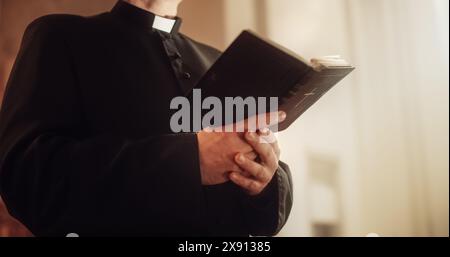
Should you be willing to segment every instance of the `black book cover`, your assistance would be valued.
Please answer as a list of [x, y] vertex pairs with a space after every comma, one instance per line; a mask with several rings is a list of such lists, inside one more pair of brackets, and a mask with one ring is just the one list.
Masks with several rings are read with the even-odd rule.
[[[302, 58], [271, 42], [263, 39], [248, 31], [243, 31], [238, 37], [222, 55], [198, 83], [197, 88], [201, 89], [202, 99], [214, 95], [222, 100], [226, 97], [240, 97], [244, 98], [251, 97], [278, 97], [279, 101], [278, 109], [287, 112], [287, 119], [282, 123], [278, 125], [278, 131], [285, 130], [298, 118], [334, 86], [355, 69], [348, 65], [333, 66], [323, 65], [311, 65]], [[247, 112], [245, 117], [251, 116], [257, 113]], [[273, 111], [269, 105], [266, 111]], [[270, 101], [267, 99], [267, 106]]]

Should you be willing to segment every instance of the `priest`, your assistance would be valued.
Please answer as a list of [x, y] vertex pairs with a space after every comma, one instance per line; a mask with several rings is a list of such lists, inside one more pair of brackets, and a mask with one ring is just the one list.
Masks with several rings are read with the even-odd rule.
[[[21, 221], [37, 236], [63, 236], [72, 233], [82, 236], [268, 236], [278, 233], [287, 220], [292, 204], [292, 184], [288, 167], [279, 160], [280, 151], [277, 143], [261, 144], [261, 138], [271, 132], [221, 133], [209, 132], [173, 133], [170, 128], [170, 102], [175, 97], [189, 95], [201, 77], [220, 55], [219, 51], [189, 38], [179, 32], [182, 21], [177, 16], [177, 8], [181, 0], [122, 0], [111, 11], [90, 17], [67, 15], [51, 15], [39, 18], [29, 25], [24, 35], [21, 47], [8, 82], [0, 115], [0, 192], [11, 215]], [[280, 120], [285, 119], [284, 114], [280, 112]]]

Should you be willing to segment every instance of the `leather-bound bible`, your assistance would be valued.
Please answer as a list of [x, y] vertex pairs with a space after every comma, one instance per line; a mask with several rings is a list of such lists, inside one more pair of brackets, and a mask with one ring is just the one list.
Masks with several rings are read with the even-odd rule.
[[[281, 131], [287, 128], [327, 92], [351, 72], [355, 69], [339, 56], [330, 56], [314, 59], [309, 62], [286, 49], [268, 40], [262, 38], [249, 31], [243, 31], [203, 77], [199, 82], [197, 86], [201, 91], [203, 98], [214, 96], [219, 98], [230, 97], [246, 97], [263, 98], [278, 97], [278, 109], [287, 112], [287, 119], [282, 123], [278, 125], [278, 130]], [[247, 112], [246, 116], [256, 114]]]

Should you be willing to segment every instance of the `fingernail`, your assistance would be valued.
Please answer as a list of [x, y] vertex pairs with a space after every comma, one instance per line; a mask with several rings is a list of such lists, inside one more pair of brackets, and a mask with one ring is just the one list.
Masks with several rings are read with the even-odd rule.
[[279, 122], [281, 122], [285, 120], [287, 115], [286, 114], [285, 112], [281, 111], [278, 113], [279, 118], [278, 116], [279, 120]]

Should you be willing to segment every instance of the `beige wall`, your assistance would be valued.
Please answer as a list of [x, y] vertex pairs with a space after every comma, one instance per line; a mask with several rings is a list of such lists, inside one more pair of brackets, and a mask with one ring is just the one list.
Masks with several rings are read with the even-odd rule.
[[[407, 235], [448, 235], [449, 205], [448, 128], [448, 0], [311, 0], [226, 0], [225, 5], [225, 40], [228, 45], [242, 29], [250, 28], [286, 46], [307, 58], [331, 54], [340, 54], [351, 60], [357, 67], [356, 72], [334, 89], [309, 111], [289, 130], [279, 135], [283, 151], [282, 158], [290, 164], [295, 182], [295, 201], [292, 215], [281, 236], [309, 236], [315, 234], [313, 223], [324, 218], [316, 210], [331, 211], [337, 217], [325, 217], [325, 223], [333, 219], [337, 225], [336, 234], [364, 236], [369, 233], [392, 236]], [[317, 166], [331, 167], [336, 175], [335, 198], [332, 202], [316, 190], [314, 174], [322, 171]], [[328, 201], [332, 204], [319, 204]]]
[[[288, 224], [281, 234], [287, 236], [307, 236], [314, 235], [313, 223], [326, 223], [331, 219], [335, 220], [335, 226], [339, 234], [352, 235], [364, 235], [360, 228], [360, 200], [358, 196], [360, 191], [358, 154], [355, 134], [357, 135], [354, 113], [353, 93], [355, 85], [351, 76], [330, 92], [287, 131], [279, 135], [280, 141], [283, 151], [282, 158], [288, 162], [292, 168], [295, 187], [295, 202], [292, 215]], [[347, 21], [343, 1], [335, 1], [281, 0], [273, 1], [267, 0], [266, 15], [267, 26], [266, 30], [267, 36], [298, 53], [308, 59], [325, 55], [340, 54], [350, 59]], [[319, 172], [314, 167], [318, 163], [332, 163], [335, 167], [333, 171], [336, 185], [328, 190], [334, 191], [334, 199], [332, 203], [322, 206], [321, 202], [325, 200], [320, 197], [313, 183], [315, 172]], [[332, 207], [335, 216], [322, 221], [319, 209], [326, 213]]]
[[[317, 202], [321, 200], [311, 187], [317, 156], [325, 163], [333, 162], [337, 167], [334, 172], [338, 174], [335, 200], [337, 217], [341, 235], [363, 235], [372, 232], [390, 236], [411, 235], [435, 235], [448, 236], [449, 205], [448, 128], [448, 1], [442, 0], [266, 0], [267, 35], [277, 41], [306, 57], [334, 54], [341, 54], [348, 58], [356, 65], [357, 71], [326, 96], [298, 121], [293, 128], [280, 135], [285, 157], [293, 169], [296, 189], [294, 212], [282, 235], [314, 235], [311, 224], [315, 218], [312, 211]], [[327, 211], [325, 204], [322, 210]]]
[[[27, 25], [33, 20], [43, 15], [55, 13], [67, 13], [83, 15], [92, 15], [110, 10], [117, 0], [0, 0], [0, 88], [0, 96], [18, 49], [22, 35]], [[181, 4], [179, 14], [185, 21], [182, 28], [183, 32], [202, 42], [206, 42], [222, 51], [225, 47], [224, 31], [225, 27], [224, 23], [223, 0], [186, 0]]]
[[[440, 0], [418, 0], [414, 1], [402, 0], [350, 0], [348, 12], [352, 22], [353, 46], [354, 61], [361, 67], [356, 77], [358, 88], [357, 101], [357, 123], [359, 127], [359, 139], [361, 152], [362, 182], [364, 189], [361, 193], [364, 200], [362, 207], [362, 215], [366, 220], [365, 227], [372, 229], [380, 228], [388, 234], [439, 235], [448, 235], [449, 208], [448, 125], [449, 86], [448, 71], [448, 1]], [[377, 218], [366, 219], [376, 213]]]
[[183, 18], [184, 22], [182, 28], [182, 32], [199, 41], [207, 43], [212, 46], [217, 48], [220, 50], [224, 50], [226, 46], [225, 41], [225, 36], [224, 32], [225, 28], [224, 19], [225, 21], [224, 4], [225, 0], [186, 0], [180, 5], [179, 16]]

